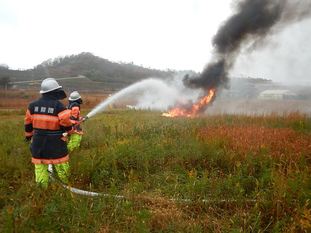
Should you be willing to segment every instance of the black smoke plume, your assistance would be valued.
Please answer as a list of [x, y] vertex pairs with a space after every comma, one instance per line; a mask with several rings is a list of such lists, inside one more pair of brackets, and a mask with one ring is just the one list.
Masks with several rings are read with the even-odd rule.
[[246, 47], [251, 48], [256, 48], [259, 44], [264, 43], [267, 36], [275, 33], [291, 23], [297, 22], [311, 16], [311, 0], [238, 0], [233, 2], [235, 5], [236, 12], [221, 26], [214, 37], [212, 42], [214, 49], [212, 60], [204, 69], [198, 77], [193, 77], [185, 76], [184, 81], [186, 86], [194, 88], [201, 88], [205, 89], [216, 88], [220, 86], [225, 86], [228, 82], [228, 73], [233, 66], [238, 55], [242, 48]]

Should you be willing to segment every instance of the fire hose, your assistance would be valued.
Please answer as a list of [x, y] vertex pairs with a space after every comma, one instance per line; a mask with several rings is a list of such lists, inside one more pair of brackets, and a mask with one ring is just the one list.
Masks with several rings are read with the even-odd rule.
[[[131, 200], [136, 198], [134, 197], [128, 197], [121, 195], [116, 195], [98, 192], [88, 191], [69, 186], [69, 185], [64, 184], [60, 179], [54, 176], [53, 168], [51, 164], [48, 167], [49, 176], [51, 180], [57, 183], [62, 187], [67, 190], [68, 190], [72, 193], [79, 195], [91, 197], [98, 197], [111, 198], [119, 200]], [[213, 204], [232, 203], [237, 203], [241, 201], [242, 200], [232, 199], [204, 199], [196, 200], [177, 198], [170, 198], [169, 201], [180, 203], [187, 203], [187, 204], [196, 202], [198, 201], [204, 204]], [[247, 199], [242, 201], [245, 203], [255, 203], [259, 201], [260, 200], [254, 199]], [[152, 199], [156, 200], [156, 198], [147, 198], [147, 197], [144, 199]], [[142, 199], [141, 196], [140, 199]]]
[[[68, 190], [72, 193], [84, 196], [93, 197], [99, 197], [112, 198], [116, 199], [123, 200], [133, 199], [133, 197], [131, 198], [121, 195], [115, 195], [104, 193], [89, 191], [84, 190], [73, 187], [65, 184], [58, 178], [54, 176], [53, 168], [52, 164], [49, 164], [48, 167], [49, 176], [51, 180], [57, 183], [62, 187], [67, 190]], [[233, 203], [238, 202], [241, 200], [233, 199], [220, 199], [222, 200], [216, 199], [202, 199], [199, 201], [206, 204], [211, 203]], [[189, 203], [194, 202], [194, 200], [188, 199], [174, 198], [170, 198], [169, 201], [183, 203]], [[243, 202], [250, 203], [255, 203], [259, 200], [255, 199], [245, 199], [247, 200], [243, 200]], [[86, 120], [90, 118], [87, 116], [82, 118], [80, 122], [77, 124], [80, 124], [86, 121]]]
[[119, 199], [125, 199], [125, 197], [120, 195], [113, 195], [102, 193], [95, 192], [83, 190], [69, 186], [65, 184], [58, 178], [54, 176], [53, 167], [50, 163], [48, 166], [48, 168], [49, 176], [51, 180], [57, 183], [66, 189], [73, 193], [80, 195], [92, 197], [96, 197], [100, 196], [105, 197], [113, 197]]

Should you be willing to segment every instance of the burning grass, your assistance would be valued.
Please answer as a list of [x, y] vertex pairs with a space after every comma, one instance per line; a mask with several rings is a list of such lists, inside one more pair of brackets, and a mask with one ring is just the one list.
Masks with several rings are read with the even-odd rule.
[[71, 180], [72, 185], [83, 189], [127, 196], [126, 201], [112, 198], [89, 198], [72, 195], [55, 184], [45, 191], [37, 188], [34, 183], [33, 172], [28, 145], [23, 142], [23, 111], [0, 111], [0, 134], [0, 208], [0, 232], [20, 232], [24, 231], [47, 232], [228, 232], [308, 232], [311, 224], [310, 211], [311, 182], [310, 177], [311, 168], [310, 151], [311, 119], [303, 115], [295, 114], [284, 116], [247, 116], [221, 115], [196, 118], [163, 118], [160, 113], [136, 111], [110, 111], [96, 116], [83, 124], [85, 132], [81, 149], [72, 153], [71, 158], [72, 175]]
[[167, 113], [163, 113], [162, 116], [167, 117], [195, 117], [199, 114], [204, 112], [208, 106], [214, 100], [216, 92], [216, 89], [210, 89], [206, 95], [200, 98], [197, 102], [192, 104], [188, 106], [175, 107], [168, 112]]

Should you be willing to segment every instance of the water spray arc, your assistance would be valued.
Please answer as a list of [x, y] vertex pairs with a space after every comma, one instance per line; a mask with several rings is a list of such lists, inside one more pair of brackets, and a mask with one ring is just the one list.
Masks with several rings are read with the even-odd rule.
[[168, 89], [170, 88], [166, 83], [160, 80], [151, 78], [150, 79], [146, 79], [139, 82], [133, 84], [121, 90], [108, 98], [99, 104], [89, 112], [83, 120], [84, 121], [105, 110], [108, 106], [116, 101], [125, 97], [131, 94], [142, 91], [142, 92], [147, 90], [150, 91]]

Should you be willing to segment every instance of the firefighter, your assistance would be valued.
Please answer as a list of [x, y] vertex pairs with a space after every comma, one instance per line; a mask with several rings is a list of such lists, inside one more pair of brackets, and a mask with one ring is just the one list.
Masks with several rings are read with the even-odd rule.
[[40, 93], [42, 96], [37, 100], [29, 104], [25, 117], [25, 141], [31, 141], [30, 149], [32, 154], [32, 162], [35, 167], [35, 182], [45, 188], [48, 187], [49, 178], [48, 169], [48, 165], [52, 164], [60, 180], [65, 183], [68, 183], [69, 173], [70, 173], [69, 160], [69, 156], [66, 141], [66, 135], [71, 133], [73, 130], [72, 123], [70, 120], [70, 110], [66, 109], [64, 105], [59, 100], [66, 98], [66, 94], [62, 88], [54, 78], [47, 78], [42, 81]]
[[83, 118], [80, 115], [80, 106], [83, 102], [81, 96], [78, 91], [73, 91], [70, 95], [68, 99], [69, 100], [69, 104], [67, 108], [71, 111], [71, 115], [70, 119], [73, 124], [74, 132], [70, 135], [68, 144], [67, 145], [69, 152], [71, 152], [75, 149], [80, 147], [80, 145], [82, 138], [83, 132], [80, 124]]

